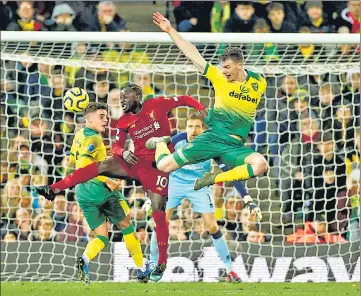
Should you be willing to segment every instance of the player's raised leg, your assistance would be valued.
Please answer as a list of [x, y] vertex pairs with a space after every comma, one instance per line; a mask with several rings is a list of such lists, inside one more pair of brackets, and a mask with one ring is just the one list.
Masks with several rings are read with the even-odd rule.
[[[241, 151], [239, 155], [236, 155], [237, 152], [234, 152], [234, 161], [236, 164], [233, 169], [222, 173], [217, 174], [207, 173], [201, 178], [196, 180], [194, 187], [195, 190], [198, 190], [202, 188], [216, 183], [223, 182], [230, 182], [247, 180], [260, 175], [267, 171], [268, 167], [267, 161], [265, 159], [262, 155], [253, 151], [249, 152], [248, 150], [248, 154], [245, 158]], [[241, 161], [242, 165], [236, 165]]]
[[73, 172], [60, 181], [55, 183], [51, 185], [39, 186], [32, 186], [31, 190], [38, 194], [43, 196], [50, 200], [54, 200], [55, 196], [57, 193], [81, 183], [88, 181], [100, 175], [109, 177], [120, 178], [125, 178], [129, 177], [126, 171], [119, 161], [119, 156], [113, 156], [101, 162], [94, 162], [84, 167], [78, 169]]
[[150, 149], [154, 149], [156, 150], [155, 155], [155, 159], [157, 167], [160, 171], [168, 173], [173, 171], [179, 168], [180, 167], [171, 153], [167, 145], [171, 140], [171, 138], [169, 137], [152, 137], [145, 144], [146, 148]]

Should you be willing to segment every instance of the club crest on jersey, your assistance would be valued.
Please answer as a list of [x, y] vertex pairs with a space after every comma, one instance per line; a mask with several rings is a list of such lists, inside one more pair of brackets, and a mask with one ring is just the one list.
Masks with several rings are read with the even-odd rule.
[[92, 144], [90, 144], [90, 146], [89, 144], [87, 148], [88, 152], [93, 152], [95, 150], [95, 146]]
[[253, 83], [251, 84], [253, 89], [256, 91], [258, 90], [258, 84], [257, 83]]

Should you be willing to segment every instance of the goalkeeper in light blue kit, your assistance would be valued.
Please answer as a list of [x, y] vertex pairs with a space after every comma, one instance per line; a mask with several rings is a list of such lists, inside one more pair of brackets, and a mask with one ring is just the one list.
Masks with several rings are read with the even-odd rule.
[[[210, 171], [211, 167], [211, 159], [197, 164], [186, 165], [179, 169], [170, 173], [168, 192], [168, 198], [166, 210], [167, 221], [169, 221], [174, 211], [181, 203], [185, 197], [192, 203], [193, 212], [202, 214], [202, 216], [212, 237], [214, 246], [218, 254], [225, 265], [227, 274], [227, 282], [240, 282], [241, 280], [238, 276], [232, 269], [232, 262], [226, 242], [218, 226], [215, 214], [215, 210], [212, 198], [212, 192], [210, 187], [206, 187], [194, 192], [193, 187], [194, 181], [200, 177], [206, 172]], [[187, 118], [186, 129], [186, 133], [178, 134], [171, 139], [176, 149], [183, 147], [204, 131], [204, 124], [203, 119], [200, 115], [193, 113]], [[157, 262], [158, 250], [155, 232], [153, 230], [150, 248], [150, 261]], [[234, 182], [234, 185], [242, 196], [248, 195], [243, 185], [239, 182]]]

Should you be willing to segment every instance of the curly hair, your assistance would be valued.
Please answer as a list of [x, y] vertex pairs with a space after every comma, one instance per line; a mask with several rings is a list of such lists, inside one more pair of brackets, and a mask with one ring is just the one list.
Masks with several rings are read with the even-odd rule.
[[244, 62], [244, 58], [243, 53], [241, 49], [237, 47], [227, 47], [223, 52], [220, 58], [220, 61], [223, 62], [229, 59], [230, 59], [235, 62], [243, 63]]

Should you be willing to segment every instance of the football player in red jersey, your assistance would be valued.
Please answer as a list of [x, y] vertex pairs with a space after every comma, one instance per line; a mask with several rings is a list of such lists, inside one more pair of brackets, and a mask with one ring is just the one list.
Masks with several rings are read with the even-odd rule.
[[[196, 108], [204, 118], [208, 115], [204, 106], [190, 96], [180, 96], [169, 98], [162, 97], [150, 99], [145, 102], [142, 101], [143, 96], [141, 88], [136, 85], [130, 85], [122, 91], [120, 99], [122, 108], [124, 113], [120, 118], [117, 125], [117, 132], [116, 139], [112, 147], [113, 156], [102, 162], [96, 162], [75, 171], [60, 181], [51, 185], [32, 187], [32, 190], [50, 200], [55, 199], [55, 194], [66, 189], [87, 181], [99, 175], [110, 177], [134, 179], [140, 181], [144, 189], [151, 199], [153, 212], [153, 216], [156, 226], [156, 234], [158, 243], [159, 255], [158, 264], [151, 275], [151, 279], [155, 281], [160, 280], [166, 267], [169, 231], [165, 214], [166, 198], [168, 194], [168, 174], [158, 170], [154, 162], [155, 156], [154, 150], [150, 150], [145, 147], [146, 141], [153, 137], [158, 137], [168, 143], [169, 150], [174, 151], [170, 136], [171, 132], [167, 115], [171, 109], [181, 106], [186, 106]], [[124, 149], [124, 143], [129, 133], [134, 143], [135, 153]]]

